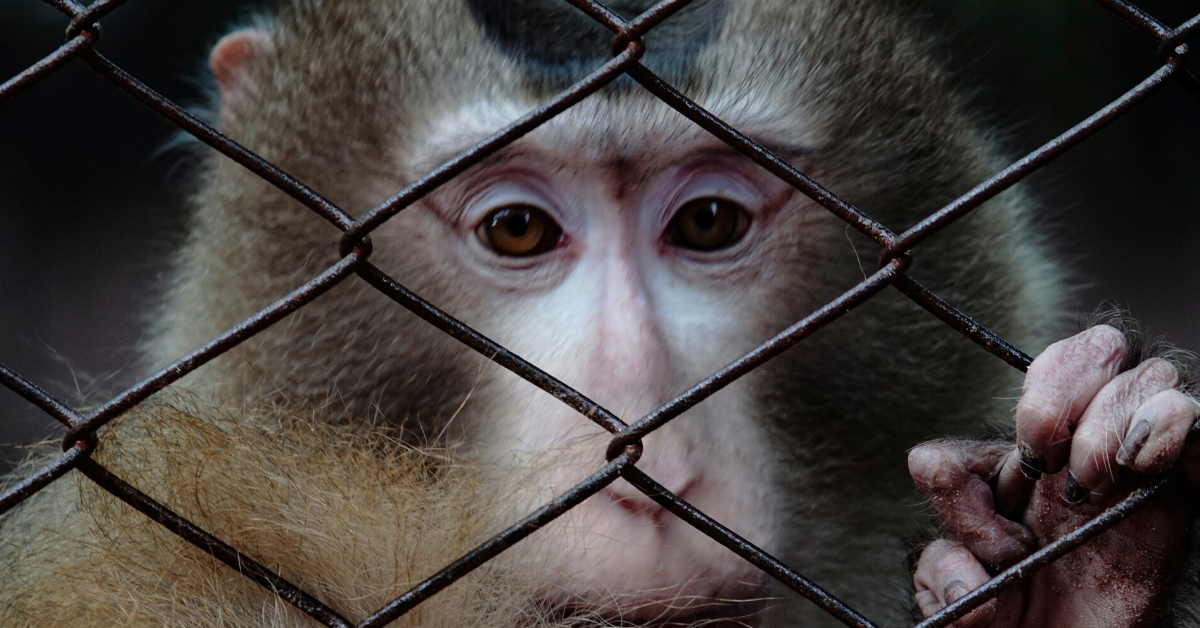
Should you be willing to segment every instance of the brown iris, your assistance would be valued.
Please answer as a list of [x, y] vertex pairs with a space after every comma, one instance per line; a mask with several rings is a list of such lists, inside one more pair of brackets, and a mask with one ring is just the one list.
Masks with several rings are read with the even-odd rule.
[[526, 205], [519, 205], [499, 209], [488, 214], [479, 230], [480, 236], [487, 245], [501, 255], [518, 257], [531, 256], [547, 252], [554, 248], [561, 236], [561, 229], [545, 212], [535, 207]]
[[750, 220], [743, 208], [734, 202], [718, 198], [703, 198], [690, 201], [683, 205], [672, 219], [668, 228], [668, 234], [674, 246], [701, 251], [711, 251], [726, 248], [735, 244], [744, 236], [749, 227]]

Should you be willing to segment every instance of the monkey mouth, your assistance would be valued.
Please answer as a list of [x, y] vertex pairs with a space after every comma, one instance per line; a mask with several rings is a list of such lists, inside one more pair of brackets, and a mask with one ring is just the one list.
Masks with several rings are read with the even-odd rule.
[[[633, 490], [616, 488], [585, 503], [547, 529], [544, 548], [552, 558], [551, 576], [544, 581], [539, 595], [556, 616], [571, 619], [570, 624], [588, 617], [599, 625], [682, 626], [717, 624], [723, 626], [756, 626], [765, 607], [766, 574]], [[700, 508], [706, 508], [743, 529], [760, 530], [766, 527], [759, 521], [730, 510], [728, 501], [706, 488], [702, 477], [675, 488], [695, 501]], [[760, 532], [754, 536], [769, 542], [769, 535]]]

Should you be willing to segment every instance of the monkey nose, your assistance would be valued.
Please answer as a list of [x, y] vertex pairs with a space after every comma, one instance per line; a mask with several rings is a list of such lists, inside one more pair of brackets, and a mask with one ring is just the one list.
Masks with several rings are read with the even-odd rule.
[[[667, 524], [671, 519], [671, 513], [660, 504], [626, 481], [621, 477], [603, 491], [615, 505], [625, 512], [634, 517], [648, 519], [656, 525]], [[665, 488], [681, 499], [685, 499], [695, 483], [693, 479], [687, 478], [668, 483], [663, 483]]]

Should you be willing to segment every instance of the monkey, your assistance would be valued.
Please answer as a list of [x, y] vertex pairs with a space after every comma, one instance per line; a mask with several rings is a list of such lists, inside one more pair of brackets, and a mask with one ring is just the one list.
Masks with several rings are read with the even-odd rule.
[[[1034, 201], [1018, 186], [921, 244], [905, 273], [1037, 358], [1024, 379], [895, 291], [885, 290], [645, 437], [638, 470], [881, 624], [929, 615], [1122, 496], [1144, 475], [1174, 468], [1179, 477], [1165, 495], [1096, 541], [959, 621], [961, 626], [1187, 624], [1183, 580], [1196, 504], [1197, 452], [1185, 442], [1197, 414], [1177, 361], [1141, 354], [1119, 325], [1098, 325], [1064, 340], [1068, 275], [1034, 227]], [[863, 281], [870, 241], [805, 195], [698, 127], [626, 76], [611, 84], [397, 212], [371, 233], [370, 263], [418, 294], [630, 423]], [[286, 0], [274, 17], [223, 37], [209, 57], [218, 95], [213, 120], [229, 136], [358, 217], [612, 58], [612, 34], [569, 5], [533, 0]], [[934, 51], [936, 45], [896, 7], [870, 0], [697, 0], [645, 34], [642, 63], [691, 99], [885, 225], [912, 225], [1004, 166], [1000, 142], [968, 104]], [[237, 420], [239, 407], [320, 408], [286, 431], [289, 438], [341, 438], [357, 429], [450, 448], [457, 466], [479, 466], [482, 486], [521, 474], [500, 512], [529, 512], [594, 472], [604, 461], [609, 434], [572, 409], [404, 310], [367, 281], [351, 278], [177, 384]], [[513, 571], [535, 581], [522, 608], [548, 609], [545, 620], [649, 625], [733, 621], [761, 625], [830, 625], [833, 620], [620, 479], [534, 534]], [[341, 232], [250, 171], [210, 154], [197, 175], [192, 218], [144, 350], [148, 364], [166, 365], [338, 262]], [[926, 545], [910, 574], [903, 536], [921, 520], [923, 492], [949, 537]], [[629, 19], [652, 5], [630, 0], [610, 7]], [[986, 430], [1009, 431], [1015, 441], [974, 441]], [[33, 522], [5, 524], [6, 534], [37, 528]], [[461, 513], [453, 505], [434, 497], [429, 508]], [[307, 575], [346, 572], [314, 564]], [[520, 614], [515, 623], [539, 623], [539, 613]], [[437, 569], [416, 560], [397, 569]]]

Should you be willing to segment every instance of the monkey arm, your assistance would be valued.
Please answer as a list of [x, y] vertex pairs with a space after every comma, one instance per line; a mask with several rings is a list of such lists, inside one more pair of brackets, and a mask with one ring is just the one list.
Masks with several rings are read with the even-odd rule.
[[[1200, 484], [1200, 445], [1186, 443], [1200, 408], [1185, 392], [1187, 369], [1156, 356], [1142, 361], [1136, 340], [1103, 324], [1051, 346], [1031, 364], [1016, 413], [1017, 444], [941, 441], [920, 446], [909, 455], [910, 472], [956, 539], [933, 542], [924, 550], [914, 576], [918, 605], [927, 617], [987, 581], [992, 574], [1081, 525], [1145, 481], [1138, 477], [1173, 470], [1180, 477], [1161, 495], [1117, 526], [957, 621], [959, 627], [1070, 626], [1151, 626], [1161, 617], [1186, 559], [1190, 530], [1197, 515], [1196, 489]], [[1187, 625], [1178, 612], [1171, 612], [1173, 625]]]

